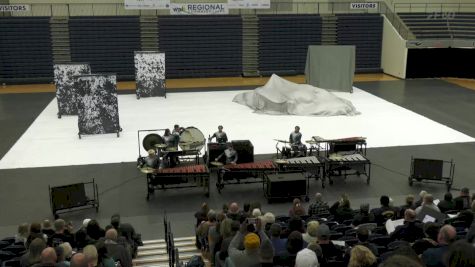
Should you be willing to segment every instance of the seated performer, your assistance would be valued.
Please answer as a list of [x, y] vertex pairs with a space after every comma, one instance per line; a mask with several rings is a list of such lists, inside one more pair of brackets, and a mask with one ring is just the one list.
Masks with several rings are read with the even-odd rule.
[[137, 167], [140, 168], [151, 168], [155, 169], [159, 168], [160, 164], [160, 160], [159, 155], [157, 155], [154, 149], [149, 149], [148, 152], [148, 156], [140, 160]]
[[289, 141], [291, 145], [292, 150], [294, 153], [294, 157], [306, 156], [307, 147], [301, 141], [302, 135], [300, 132], [300, 128], [299, 126], [295, 126], [295, 130], [292, 132], [291, 133], [289, 137]]
[[224, 152], [215, 159], [215, 161], [219, 161], [219, 160], [224, 154], [226, 157], [226, 164], [231, 164], [235, 165], [237, 163], [238, 157], [237, 151], [234, 149], [231, 143], [230, 142]]
[[221, 125], [218, 126], [218, 131], [216, 132], [210, 137], [209, 136], [208, 140], [210, 143], [213, 138], [216, 138], [216, 142], [219, 143], [226, 143], [228, 140], [226, 133], [223, 130], [223, 126]]
[[170, 152], [179, 150], [178, 149], [178, 141], [177, 136], [171, 133], [170, 129], [165, 129], [165, 134], [164, 132], [163, 138], [164, 142], [167, 146], [163, 155], [163, 160], [169, 163], [167, 165], [171, 167], [175, 167], [178, 163], [178, 156], [174, 155]]
[[181, 133], [185, 131], [185, 128], [181, 127], [177, 124], [175, 124], [173, 129], [172, 134], [175, 138], [176, 145], [177, 147], [180, 139], [180, 137]]

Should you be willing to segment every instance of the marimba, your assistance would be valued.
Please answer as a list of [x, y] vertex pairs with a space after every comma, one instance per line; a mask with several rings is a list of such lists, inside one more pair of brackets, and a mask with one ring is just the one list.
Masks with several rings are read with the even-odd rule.
[[273, 172], [277, 171], [277, 167], [275, 165], [272, 160], [265, 160], [261, 161], [237, 164], [228, 164], [223, 166], [217, 170], [217, 175], [218, 179], [216, 185], [219, 193], [223, 189], [225, 184], [236, 184], [259, 183], [263, 183], [264, 179], [264, 172]]
[[155, 190], [162, 190], [180, 188], [201, 187], [205, 192], [205, 196], [209, 198], [209, 182], [210, 174], [206, 165], [202, 164], [196, 164], [194, 165], [188, 165], [171, 168], [155, 169], [151, 175], [147, 175], [147, 200], [149, 200], [151, 194], [153, 194]]
[[326, 168], [325, 172], [330, 184], [333, 184], [332, 176], [339, 176], [343, 175], [345, 179], [349, 175], [355, 175], [359, 176], [362, 174], [368, 177], [366, 181], [368, 185], [370, 182], [371, 162], [364, 155], [357, 153], [353, 154], [331, 154], [326, 160]]
[[[290, 158], [284, 160], [276, 161], [280, 171], [289, 172], [293, 172], [298, 171], [307, 173], [307, 178], [313, 177], [317, 178], [321, 178], [322, 184], [322, 188], [326, 187], [325, 186], [324, 168], [325, 164], [324, 160], [320, 160], [315, 156], [309, 156], [305, 157]], [[309, 180], [307, 180], [307, 187], [309, 187]]]

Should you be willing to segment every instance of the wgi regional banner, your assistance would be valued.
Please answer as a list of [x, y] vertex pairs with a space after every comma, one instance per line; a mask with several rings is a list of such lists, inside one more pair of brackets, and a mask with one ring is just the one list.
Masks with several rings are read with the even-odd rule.
[[124, 7], [125, 5], [125, 9], [168, 9], [170, 5], [170, 0], [125, 0]]
[[271, 4], [270, 5], [270, 0], [228, 0], [228, 7], [231, 9], [269, 9]]
[[30, 5], [22, 4], [17, 4], [15, 5], [0, 5], [0, 12], [23, 12], [30, 11]]
[[174, 3], [170, 3], [170, 14], [173, 15], [221, 15], [229, 13], [228, 5], [224, 3], [188, 3], [184, 4]]

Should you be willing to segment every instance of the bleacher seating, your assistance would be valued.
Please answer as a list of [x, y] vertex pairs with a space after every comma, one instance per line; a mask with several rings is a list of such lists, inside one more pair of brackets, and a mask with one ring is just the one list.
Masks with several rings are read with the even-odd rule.
[[303, 74], [304, 72], [308, 45], [321, 45], [321, 29], [322, 21], [321, 16], [317, 15], [258, 15], [259, 47], [259, 70], [262, 75], [269, 75], [273, 73], [281, 75], [290, 75]]
[[104, 17], [96, 17], [71, 17], [69, 21], [70, 42], [71, 50], [71, 60], [74, 62], [82, 62], [89, 63], [93, 73], [117, 73], [118, 79], [127, 80], [132, 80], [135, 78], [134, 55], [134, 51], [141, 51], [140, 35], [141, 37], [139, 17], [132, 16]]
[[420, 12], [418, 13], [398, 13], [399, 16], [409, 28], [415, 36], [419, 39], [475, 39], [475, 13], [450, 12], [446, 13], [434, 12], [430, 13]]
[[53, 75], [53, 58], [51, 44], [49, 17], [0, 17], [0, 29], [2, 36], [0, 39], [0, 83], [21, 83], [37, 81], [44, 82], [48, 82], [52, 81]]
[[160, 16], [158, 19], [159, 37], [159, 50], [166, 53], [166, 66], [167, 78], [198, 77], [235, 76], [240, 76], [242, 72], [242, 20], [240, 16]]
[[355, 62], [356, 68], [356, 72], [381, 72], [381, 57], [383, 25], [383, 18], [378, 14], [338, 14], [337, 35], [337, 45], [356, 45], [356, 57]]

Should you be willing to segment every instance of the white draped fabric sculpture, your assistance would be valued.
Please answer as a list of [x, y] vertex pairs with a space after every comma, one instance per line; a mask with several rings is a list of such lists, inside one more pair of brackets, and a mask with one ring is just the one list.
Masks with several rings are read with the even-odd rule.
[[253, 109], [256, 113], [261, 113], [275, 115], [292, 115], [315, 116], [329, 116], [346, 115], [350, 116], [360, 114], [349, 100], [343, 99], [324, 89], [305, 84], [297, 84], [286, 80], [274, 74], [273, 74], [267, 83], [263, 86], [249, 92], [240, 93], [234, 97], [233, 102], [248, 106]]

